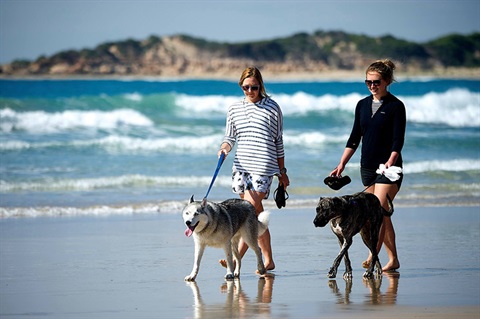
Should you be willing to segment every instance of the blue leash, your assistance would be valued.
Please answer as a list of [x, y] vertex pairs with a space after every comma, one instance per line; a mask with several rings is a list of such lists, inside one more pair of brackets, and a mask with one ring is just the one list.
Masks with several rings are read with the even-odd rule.
[[216, 178], [225, 158], [225, 154], [222, 152], [219, 158], [218, 162], [217, 167], [214, 174], [211, 182], [207, 192], [203, 200], [205, 202], [213, 185]]

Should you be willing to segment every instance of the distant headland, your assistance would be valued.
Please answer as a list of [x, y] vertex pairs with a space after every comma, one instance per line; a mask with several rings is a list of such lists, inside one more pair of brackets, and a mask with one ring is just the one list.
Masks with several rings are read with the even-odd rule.
[[395, 38], [389, 35], [378, 37], [347, 33], [340, 31], [317, 31], [311, 34], [299, 33], [287, 37], [255, 42], [230, 43], [209, 41], [181, 34], [161, 37], [153, 36], [143, 40], [128, 39], [123, 41], [103, 43], [92, 49], [62, 51], [51, 56], [40, 56], [35, 61], [18, 60], [0, 66], [0, 78], [19, 77], [135, 77], [235, 79], [246, 66], [254, 65], [260, 68], [269, 78], [288, 79], [305, 79], [361, 77], [368, 64], [375, 60], [386, 58], [392, 59], [398, 66], [397, 74], [409, 76], [420, 76], [480, 79], [480, 32], [467, 35], [452, 34], [424, 43], [417, 43]]

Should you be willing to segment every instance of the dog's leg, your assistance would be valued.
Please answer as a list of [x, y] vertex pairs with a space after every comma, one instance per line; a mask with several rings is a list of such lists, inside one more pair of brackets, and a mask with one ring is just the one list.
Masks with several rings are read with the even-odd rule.
[[372, 219], [369, 227], [364, 227], [361, 232], [361, 235], [364, 242], [369, 249], [372, 255], [372, 259], [369, 266], [364, 273], [363, 277], [368, 279], [373, 278], [374, 269], [377, 267], [376, 272], [377, 276], [381, 275], [382, 271], [381, 265], [379, 259], [377, 249], [377, 245], [379, 233], [381, 225], [383, 218], [384, 217], [380, 214], [381, 217], [377, 219]]
[[195, 245], [195, 250], [194, 263], [192, 271], [190, 275], [186, 276], [184, 280], [187, 281], [195, 281], [195, 279], [198, 273], [202, 257], [206, 246], [205, 244], [201, 244], [196, 242]]
[[352, 243], [352, 239], [351, 238], [349, 239], [341, 237], [337, 235], [339, 238], [339, 242], [341, 246], [341, 249], [338, 255], [335, 259], [332, 266], [329, 271], [328, 275], [328, 278], [335, 278], [337, 273], [338, 267], [342, 259], [345, 255]]
[[250, 246], [255, 253], [257, 258], [257, 270], [260, 275], [264, 275], [266, 272], [266, 270], [263, 262], [261, 250], [256, 241], [255, 244], [254, 244]]
[[[361, 229], [360, 234], [362, 239], [365, 245], [369, 250], [373, 257], [373, 246], [377, 245], [373, 243], [371, 233], [371, 227], [370, 223], [368, 223]], [[369, 268], [370, 270], [372, 264], [375, 265], [375, 262], [371, 259], [369, 265], [363, 275], [364, 278], [368, 278], [371, 277], [371, 273], [369, 272]]]
[[[233, 280], [234, 278], [233, 265], [233, 261], [232, 250], [237, 250], [237, 256], [238, 254], [238, 248], [232, 245], [237, 244], [231, 240], [228, 240], [225, 244], [224, 249], [227, 265], [227, 272], [225, 276], [226, 281], [227, 280]], [[238, 260], [235, 268], [239, 267]]]
[[232, 248], [234, 265], [235, 265], [234, 269], [233, 274], [235, 278], [239, 278], [240, 274], [241, 264], [241, 257], [238, 248], [239, 243], [239, 239], [238, 237], [234, 237], [232, 240]]
[[256, 255], [257, 261], [257, 270], [260, 275], [264, 275], [266, 272], [265, 266], [263, 262], [261, 250], [258, 244], [258, 232], [255, 228], [251, 227], [252, 228], [249, 228], [247, 232], [242, 233], [242, 237], [246, 244], [253, 250]]
[[352, 281], [352, 271], [351, 262], [349, 258], [348, 249], [345, 253], [344, 258], [345, 268], [345, 272], [343, 276], [344, 280], [350, 281], [351, 279]]
[[[375, 266], [380, 267], [377, 265], [380, 265], [379, 262], [378, 256], [372, 253], [372, 258], [371, 262], [369, 266], [366, 270], [363, 275], [364, 278], [369, 279], [373, 278], [373, 274]], [[381, 274], [381, 267], [379, 268], [377, 268], [377, 274]]]
[[372, 242], [375, 243], [372, 247], [373, 251], [372, 252], [372, 256], [374, 256], [374, 258], [372, 258], [371, 271], [373, 273], [374, 267], [374, 263], [375, 261], [376, 271], [376, 275], [377, 277], [381, 275], [382, 273], [382, 266], [381, 266], [378, 254], [377, 247], [376, 243], [378, 243], [378, 241], [380, 230], [382, 226], [383, 220], [383, 215], [378, 215], [380, 216], [375, 224], [377, 226], [371, 228], [371, 232]]
[[[372, 264], [373, 266], [373, 261], [375, 260], [376, 269], [376, 273], [375, 271], [377, 277], [381, 277], [382, 271], [382, 267], [379, 258], [377, 249], [377, 245], [372, 245], [373, 250], [372, 255], [376, 258], [372, 259]], [[372, 226], [372, 237], [374, 241], [373, 242], [377, 244], [380, 230], [383, 220], [383, 215], [378, 223], [380, 225], [375, 229], [374, 230]], [[374, 268], [372, 267], [371, 270], [373, 273]]]
[[379, 277], [382, 273], [382, 267], [378, 256], [378, 252], [376, 252], [376, 247], [374, 247], [374, 249], [372, 253], [372, 262], [368, 270], [370, 271], [371, 277], [367, 277], [370, 278], [373, 276], [374, 270], [376, 267], [375, 273], [376, 277]]
[[382, 274], [382, 268], [381, 264], [379, 260], [378, 253], [377, 254], [376, 249], [375, 247], [372, 251], [372, 259], [371, 263], [369, 267], [365, 272], [363, 276], [365, 278], [373, 278], [375, 272], [375, 276], [378, 277]]

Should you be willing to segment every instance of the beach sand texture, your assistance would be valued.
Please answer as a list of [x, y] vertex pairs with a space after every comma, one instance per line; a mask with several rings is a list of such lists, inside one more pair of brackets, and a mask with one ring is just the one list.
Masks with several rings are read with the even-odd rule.
[[[190, 272], [193, 261], [193, 240], [184, 236], [184, 227], [180, 213], [97, 217], [88, 216], [76, 217], [8, 218], [0, 220], [0, 318], [480, 318], [480, 213], [478, 207], [397, 207], [393, 216], [401, 265], [398, 273], [384, 274], [377, 280], [363, 281], [361, 264], [368, 254], [358, 234], [349, 252], [354, 270], [352, 283], [342, 280], [344, 266], [342, 262], [336, 280], [327, 279], [326, 274], [340, 248], [330, 228], [314, 228], [313, 221], [316, 212], [313, 208], [272, 209], [270, 228], [276, 267], [271, 278], [260, 279], [255, 273], [254, 255], [250, 250], [245, 256], [240, 280], [224, 282], [225, 271], [217, 262], [224, 255], [221, 249], [207, 248], [196, 283], [187, 283], [182, 279]], [[387, 261], [383, 249], [380, 255], [382, 263]]]

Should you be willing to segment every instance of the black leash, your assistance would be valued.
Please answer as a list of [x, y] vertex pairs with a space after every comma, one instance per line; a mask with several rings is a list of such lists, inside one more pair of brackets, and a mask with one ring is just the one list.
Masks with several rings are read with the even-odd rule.
[[[386, 196], [389, 203], [390, 208], [391, 206], [391, 211], [389, 211], [385, 210], [382, 206], [383, 213], [384, 211], [384, 216], [388, 217], [392, 216], [394, 211], [393, 204], [393, 203], [388, 193], [387, 192]], [[383, 176], [385, 175], [379, 173], [375, 180], [362, 191], [359, 193], [364, 193], [367, 189], [377, 183], [378, 180]]]
[[364, 190], [359, 193], [361, 193], [365, 192], [367, 189], [377, 183], [378, 180], [379, 182], [379, 179], [384, 175], [382, 174], [378, 174], [378, 176], [376, 178], [370, 185], [366, 186]]

